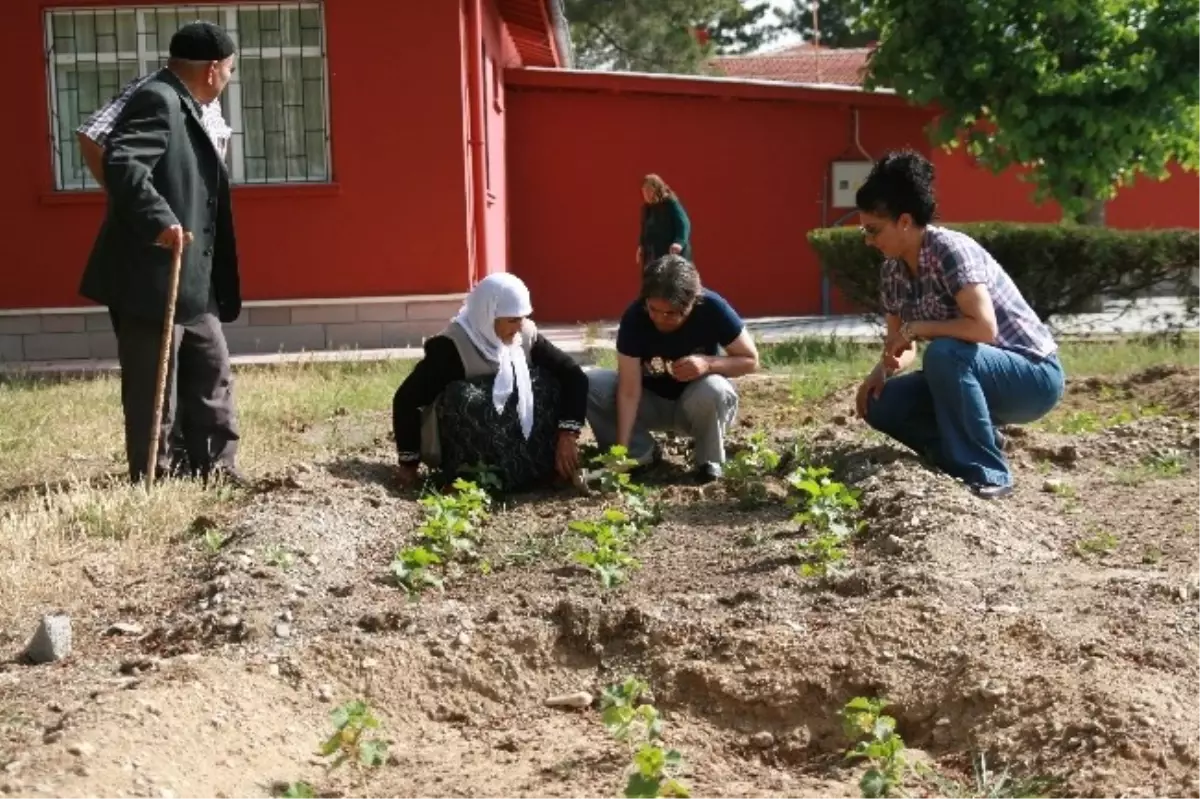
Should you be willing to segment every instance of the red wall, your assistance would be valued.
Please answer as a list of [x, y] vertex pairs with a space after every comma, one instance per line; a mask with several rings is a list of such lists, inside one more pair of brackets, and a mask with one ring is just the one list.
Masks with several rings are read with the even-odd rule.
[[[656, 171], [678, 192], [692, 220], [695, 258], [705, 284], [723, 294], [746, 316], [820, 313], [820, 268], [804, 234], [821, 225], [822, 182], [831, 160], [861, 158], [851, 143], [852, 103], [860, 106], [860, 140], [872, 157], [905, 145], [930, 153], [923, 129], [931, 114], [889, 97], [795, 87], [617, 74], [515, 70], [508, 77], [511, 270], [529, 283], [540, 320], [560, 322], [616, 318], [638, 291], [636, 252], [641, 176]], [[936, 154], [940, 213], [945, 221], [998, 220], [1052, 222], [1062, 217], [1056, 204], [1033, 205], [1030, 185], [1018, 180], [1015, 169], [997, 176], [979, 167], [960, 151]], [[1197, 227], [1200, 222], [1200, 180], [1175, 168], [1166, 183], [1141, 179], [1121, 192], [1107, 208], [1108, 224], [1118, 227]], [[850, 311], [835, 290], [831, 298], [834, 312]], [[831, 209], [826, 218], [830, 224], [845, 211]]]
[[529, 284], [539, 320], [560, 322], [616, 318], [638, 291], [638, 271], [634, 259], [638, 240], [641, 178], [648, 172], [659, 172], [679, 195], [692, 221], [694, 256], [705, 284], [723, 295], [745, 316], [820, 313], [820, 268], [804, 234], [821, 225], [821, 195], [829, 161], [853, 156], [850, 99], [861, 105], [861, 142], [870, 153], [905, 144], [928, 151], [922, 127], [928, 115], [886, 97], [685, 79], [590, 73], [513, 71], [508, 84], [511, 270]]
[[[459, 4], [451, 2], [398, 3], [385, 0], [325, 3], [334, 185], [238, 188], [233, 195], [246, 299], [323, 297], [456, 292], [467, 289], [466, 204]], [[8, 154], [0, 213], [6, 242], [4, 287], [0, 307], [55, 307], [85, 304], [75, 292], [103, 212], [103, 194], [54, 192], [50, 149], [42, 13], [43, 7], [106, 5], [96, 0], [2, 0], [6, 47], [0, 49], [0, 74], [6, 75], [6, 106], [31, 109], [19, 122], [0, 125], [0, 151]], [[406, 32], [399, 47], [396, 31]]]
[[[948, 153], [939, 149], [934, 153], [940, 214], [945, 221], [956, 222], [995, 220], [1030, 222], [1058, 222], [1062, 217], [1060, 206], [1051, 201], [1038, 206], [1032, 201], [1033, 186], [1019, 179], [1020, 170], [1011, 169], [996, 175], [976, 163], [960, 148]], [[1200, 174], [1171, 166], [1169, 180], [1159, 181], [1140, 176], [1129, 186], [1122, 188], [1106, 208], [1106, 225], [1113, 227], [1130, 229], [1179, 227], [1194, 228], [1200, 227]]]

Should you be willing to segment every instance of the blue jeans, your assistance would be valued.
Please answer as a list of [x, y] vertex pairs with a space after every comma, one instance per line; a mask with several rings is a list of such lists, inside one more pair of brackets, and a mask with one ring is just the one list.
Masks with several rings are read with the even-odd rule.
[[947, 338], [937, 338], [925, 346], [921, 370], [888, 379], [878, 397], [869, 399], [866, 423], [932, 461], [938, 467], [974, 486], [1012, 485], [1010, 468], [995, 438], [994, 425], [1032, 422], [1056, 407], [1064, 392], [1064, 374], [1056, 354], [1039, 361], [1009, 350]]

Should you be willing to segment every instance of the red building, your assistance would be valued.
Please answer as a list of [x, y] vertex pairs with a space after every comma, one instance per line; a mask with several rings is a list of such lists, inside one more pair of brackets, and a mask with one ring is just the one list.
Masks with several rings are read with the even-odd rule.
[[[512, 270], [530, 283], [539, 320], [565, 322], [614, 318], [637, 289], [635, 262], [641, 176], [658, 171], [679, 191], [694, 224], [695, 257], [707, 284], [726, 294], [745, 315], [807, 314], [841, 306], [823, 302], [820, 269], [804, 235], [851, 212], [841, 181], [888, 148], [910, 146], [930, 152], [923, 128], [931, 115], [888, 93], [865, 93], [856, 85], [766, 81], [750, 77], [698, 78], [571, 71], [559, 0], [297, 0], [265, 3], [212, 0], [203, 5], [136, 6], [128, 0], [2, 0], [10, 46], [0, 51], [0, 67], [9, 79], [9, 106], [32, 109], [0, 128], [0, 148], [11, 154], [2, 211], [10, 251], [0, 306], [0, 361], [111, 357], [116, 349], [104, 312], [77, 296], [78, 280], [103, 212], [104, 194], [88, 186], [72, 130], [130, 77], [156, 68], [177, 25], [198, 17], [214, 18], [236, 34], [241, 52], [238, 72], [222, 103], [235, 134], [229, 157], [247, 311], [226, 331], [234, 352], [412, 345], [444, 325], [475, 278], [490, 271]], [[1057, 219], [1057, 209], [1031, 205], [1028, 187], [1010, 175], [990, 176], [960, 156], [936, 155], [947, 219]], [[1197, 177], [1190, 173], [1163, 183], [1139, 182], [1110, 205], [1108, 222], [1125, 227], [1198, 225]], [[821, 80], [835, 72], [826, 61]]]
[[266, 3], [213, 0], [197, 5], [143, 5], [132, 0], [2, 0], [6, 45], [0, 52], [0, 71], [6, 75], [7, 107], [28, 109], [0, 127], [0, 151], [7, 153], [6, 188], [0, 209], [8, 244], [0, 310], [0, 361], [113, 356], [116, 348], [105, 317], [76, 294], [80, 274], [103, 214], [104, 193], [88, 186], [73, 131], [78, 123], [135, 75], [151, 71], [163, 63], [171, 34], [185, 21], [206, 17], [226, 26], [240, 42], [239, 69], [222, 105], [235, 133], [229, 157], [247, 311], [227, 333], [235, 351], [409, 345], [443, 325], [478, 272], [506, 268], [505, 68], [563, 65], [569, 45], [556, 0], [296, 0]]

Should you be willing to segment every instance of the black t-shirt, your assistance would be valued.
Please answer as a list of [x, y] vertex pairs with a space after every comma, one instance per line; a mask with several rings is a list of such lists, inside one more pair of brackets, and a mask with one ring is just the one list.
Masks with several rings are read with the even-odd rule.
[[665, 334], [655, 327], [643, 301], [639, 300], [631, 304], [622, 316], [617, 337], [617, 350], [619, 354], [640, 359], [642, 365], [643, 387], [667, 399], [678, 399], [688, 384], [675, 379], [668, 372], [669, 365], [678, 359], [691, 355], [715, 356], [721, 348], [728, 347], [742, 333], [744, 326], [742, 319], [721, 296], [710, 290], [704, 290], [696, 305], [678, 330]]

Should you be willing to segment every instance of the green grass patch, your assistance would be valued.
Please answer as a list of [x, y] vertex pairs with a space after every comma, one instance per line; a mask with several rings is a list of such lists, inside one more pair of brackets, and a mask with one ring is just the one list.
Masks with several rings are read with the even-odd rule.
[[[409, 360], [346, 363], [310, 363], [236, 369], [234, 383], [235, 400], [242, 437], [239, 454], [243, 465], [252, 473], [385, 433], [390, 429], [391, 396], [413, 366]], [[70, 380], [21, 377], [0, 381], [0, 489], [39, 482], [88, 477], [107, 470], [124, 471], [125, 463], [119, 377], [105, 374], [92, 379]]]

